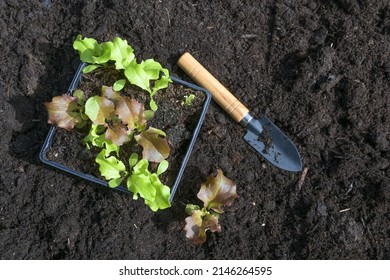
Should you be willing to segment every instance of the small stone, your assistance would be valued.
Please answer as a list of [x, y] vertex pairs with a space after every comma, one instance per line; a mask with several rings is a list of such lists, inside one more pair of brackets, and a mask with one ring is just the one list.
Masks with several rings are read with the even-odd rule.
[[22, 165], [18, 167], [17, 170], [19, 173], [25, 173], [25, 170], [24, 165], [23, 167]]

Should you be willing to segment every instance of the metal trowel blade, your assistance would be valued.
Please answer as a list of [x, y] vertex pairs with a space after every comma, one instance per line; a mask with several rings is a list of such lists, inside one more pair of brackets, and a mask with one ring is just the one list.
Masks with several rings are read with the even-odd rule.
[[300, 155], [296, 147], [282, 131], [272, 122], [266, 117], [262, 117], [261, 119], [253, 118], [247, 125], [247, 132], [244, 136], [245, 141], [249, 143], [253, 148], [272, 164], [287, 171], [298, 172], [302, 170], [302, 164]]

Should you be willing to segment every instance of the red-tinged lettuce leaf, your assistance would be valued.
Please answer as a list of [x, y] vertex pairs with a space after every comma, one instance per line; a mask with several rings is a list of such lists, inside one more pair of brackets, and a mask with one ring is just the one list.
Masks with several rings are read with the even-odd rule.
[[122, 123], [126, 124], [129, 130], [133, 130], [137, 129], [141, 130], [145, 129], [146, 121], [144, 114], [145, 110], [144, 109], [144, 105], [136, 100], [130, 98], [126, 96], [121, 98], [118, 103], [115, 111]]
[[78, 97], [69, 96], [64, 94], [62, 95], [53, 97], [52, 102], [46, 102], [45, 106], [48, 112], [48, 123], [52, 124], [58, 127], [63, 128], [69, 131], [69, 130], [73, 129], [75, 125], [83, 121], [78, 110], [77, 103]]
[[122, 99], [122, 97], [118, 92], [113, 89], [113, 87], [102, 86], [102, 89], [101, 96], [106, 98], [112, 101], [116, 104]]
[[88, 99], [85, 104], [85, 113], [95, 125], [103, 125], [107, 122], [105, 121], [110, 118], [112, 113], [115, 111], [115, 107], [113, 102], [110, 100], [104, 97], [98, 96], [93, 96]]
[[88, 135], [83, 138], [82, 141], [86, 144], [88, 149], [90, 149], [91, 145], [96, 147], [103, 148], [106, 152], [105, 156], [108, 157], [114, 151], [119, 158], [119, 146], [106, 139], [106, 135], [105, 134], [106, 128], [105, 126], [101, 126], [95, 125], [92, 124], [89, 132]]
[[193, 210], [191, 215], [185, 219], [186, 224], [184, 228], [185, 234], [186, 232], [186, 237], [192, 241], [196, 244], [201, 244], [205, 242], [207, 238], [206, 234], [209, 229], [212, 232], [220, 232], [222, 227], [218, 224], [219, 214], [212, 214], [207, 211], [197, 210]]
[[105, 138], [113, 143], [118, 146], [120, 146], [129, 141], [130, 139], [128, 134], [128, 130], [122, 124], [114, 122], [113, 124], [107, 125], [107, 129], [105, 133]]
[[170, 148], [166, 139], [165, 138], [165, 133], [162, 131], [152, 127], [145, 131], [142, 131], [139, 135], [133, 136], [136, 140], [143, 148], [142, 157], [150, 162], [154, 162], [158, 163], [161, 162], [168, 157], [170, 152]]
[[215, 177], [210, 175], [205, 183], [201, 184], [201, 188], [198, 194], [198, 198], [204, 202], [204, 207], [207, 209], [211, 209], [218, 213], [223, 213], [222, 206], [230, 206], [234, 200], [234, 199], [239, 197], [236, 192], [236, 184], [231, 180], [224, 176], [221, 170], [217, 170], [219, 171]]

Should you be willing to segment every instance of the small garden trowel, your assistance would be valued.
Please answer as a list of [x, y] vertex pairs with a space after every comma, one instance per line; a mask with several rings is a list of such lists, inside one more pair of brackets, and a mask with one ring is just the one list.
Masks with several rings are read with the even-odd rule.
[[189, 53], [184, 53], [179, 59], [177, 63], [194, 81], [209, 91], [212, 95], [214, 100], [237, 122], [248, 128], [244, 138], [249, 144], [271, 163], [279, 168], [289, 171], [297, 172], [302, 170], [301, 157], [296, 147], [280, 129], [266, 117], [259, 119], [252, 116], [247, 108], [239, 101], [214, 77]]

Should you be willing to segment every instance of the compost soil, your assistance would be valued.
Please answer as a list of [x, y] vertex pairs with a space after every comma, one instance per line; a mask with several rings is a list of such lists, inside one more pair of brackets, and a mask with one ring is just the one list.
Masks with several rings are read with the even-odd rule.
[[[305, 0], [289, 1], [103, 1], [16, 1], [2, 0], [0, 4], [1, 49], [0, 58], [0, 93], [0, 255], [2, 259], [390, 259], [390, 135], [390, 5], [388, 1], [346, 0], [318, 1]], [[178, 77], [190, 80], [176, 65], [179, 55], [188, 50], [257, 115], [267, 115], [289, 136], [299, 149], [307, 174], [284, 172], [269, 165], [242, 140], [244, 129], [234, 122], [214, 102], [210, 105], [206, 118], [171, 208], [157, 213], [150, 212], [140, 199], [133, 201], [130, 195], [98, 186], [46, 166], [39, 161], [38, 154], [49, 128], [43, 103], [65, 92], [80, 62], [71, 44], [79, 33], [102, 41], [118, 36], [127, 39], [142, 59], [154, 57]], [[183, 230], [186, 203], [200, 203], [196, 196], [201, 183], [218, 168], [222, 169], [225, 175], [236, 182], [239, 197], [221, 217], [222, 232], [209, 234], [207, 242], [199, 247], [186, 240]]]

